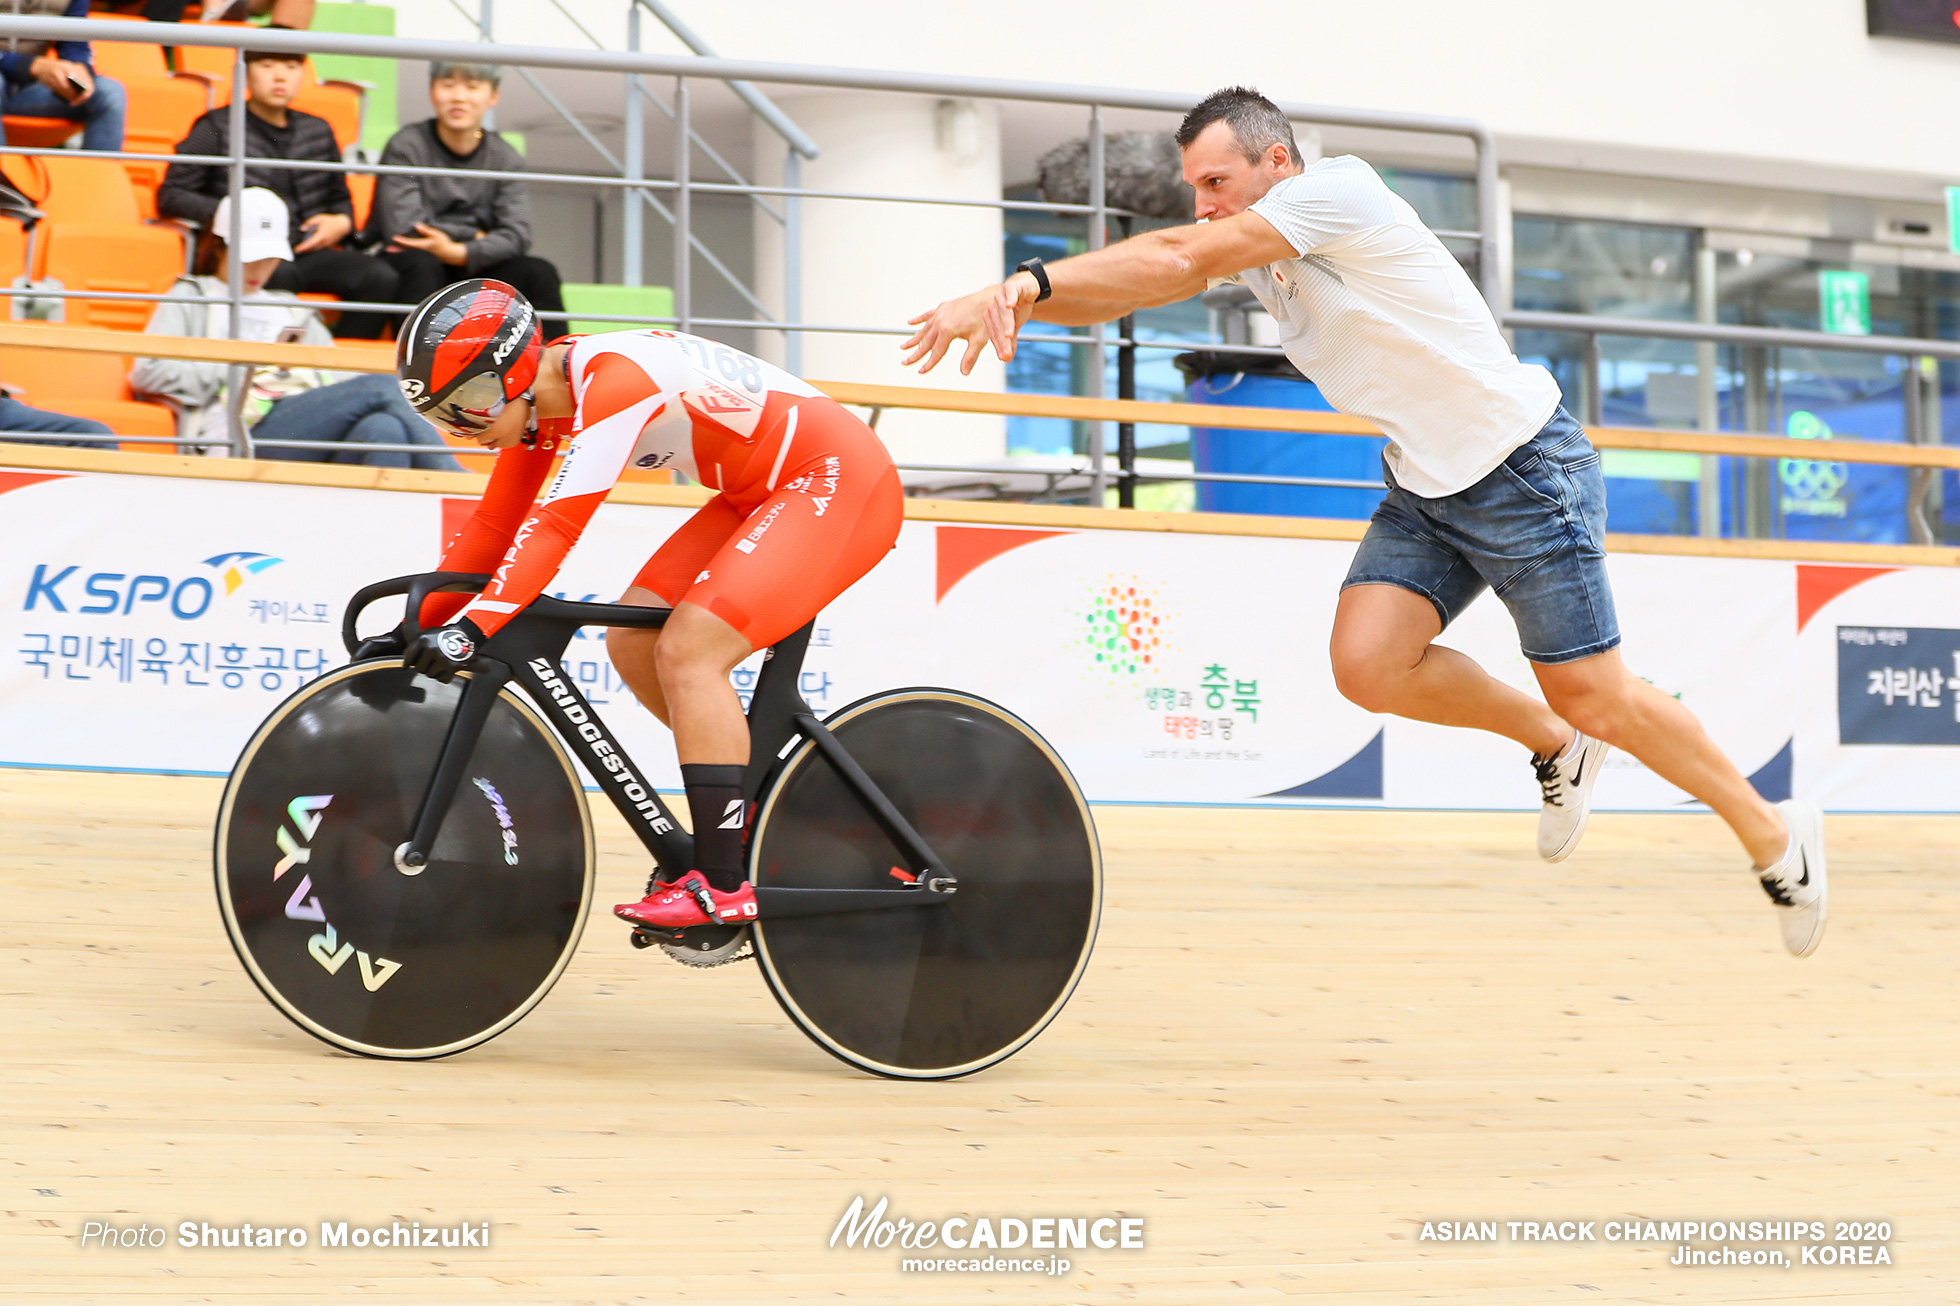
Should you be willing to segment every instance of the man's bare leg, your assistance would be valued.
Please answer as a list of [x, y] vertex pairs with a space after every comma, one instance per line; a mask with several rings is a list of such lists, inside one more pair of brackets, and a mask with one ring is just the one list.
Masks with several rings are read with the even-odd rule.
[[1575, 661], [1556, 665], [1532, 664], [1550, 707], [1579, 730], [1625, 751], [1664, 778], [1706, 804], [1730, 825], [1758, 868], [1770, 866], [1784, 855], [1790, 833], [1781, 815], [1765, 800], [1712, 741], [1698, 719], [1680, 702], [1629, 673], [1617, 649]]
[[1548, 702], [1543, 703], [1493, 679], [1469, 657], [1431, 642], [1441, 633], [1441, 622], [1427, 598], [1398, 586], [1374, 584], [1349, 587], [1340, 596], [1331, 648], [1337, 685], [1345, 696], [1368, 710], [1444, 725], [1480, 729], [1512, 739], [1543, 757], [1559, 753], [1572, 741], [1574, 728], [1625, 751], [1712, 808], [1731, 826], [1757, 866], [1768, 866], [1783, 854], [1789, 837], [1785, 822], [1712, 742], [1696, 718], [1682, 704], [1628, 673], [1617, 650], [1559, 665], [1532, 664]]
[[1468, 656], [1432, 642], [1443, 629], [1434, 605], [1424, 596], [1396, 585], [1364, 584], [1345, 588], [1338, 601], [1331, 643], [1331, 658], [1337, 686], [1343, 695], [1366, 710], [1449, 726], [1479, 729], [1510, 738], [1536, 754], [1550, 756], [1563, 750], [1573, 739], [1573, 727], [1542, 702], [1493, 678]]

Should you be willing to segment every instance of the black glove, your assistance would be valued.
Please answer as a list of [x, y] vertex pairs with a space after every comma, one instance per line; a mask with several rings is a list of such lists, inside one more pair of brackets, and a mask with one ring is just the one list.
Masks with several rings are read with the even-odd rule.
[[407, 646], [403, 660], [403, 666], [442, 682], [449, 682], [459, 671], [467, 669], [486, 640], [486, 636], [465, 617], [443, 627], [423, 631]]
[[401, 656], [406, 650], [408, 643], [408, 623], [404, 620], [389, 632], [363, 640], [355, 649], [352, 660], [356, 662], [372, 659]]

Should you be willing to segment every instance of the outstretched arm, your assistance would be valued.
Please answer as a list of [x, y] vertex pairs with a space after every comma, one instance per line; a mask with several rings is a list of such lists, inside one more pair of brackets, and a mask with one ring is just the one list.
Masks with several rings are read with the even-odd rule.
[[919, 371], [931, 371], [956, 341], [967, 342], [960, 364], [962, 374], [970, 374], [984, 343], [991, 343], [1003, 363], [1014, 356], [1018, 332], [1031, 318], [1060, 325], [1087, 325], [1119, 318], [1137, 309], [1176, 302], [1202, 291], [1208, 282], [1296, 254], [1293, 248], [1263, 217], [1248, 211], [1221, 220], [1146, 233], [1107, 248], [1045, 265], [1052, 289], [1052, 297], [1038, 304], [1039, 284], [1031, 273], [1017, 273], [1002, 282], [941, 305], [909, 321], [920, 329], [900, 347], [910, 350], [903, 361], [907, 366], [924, 359]]

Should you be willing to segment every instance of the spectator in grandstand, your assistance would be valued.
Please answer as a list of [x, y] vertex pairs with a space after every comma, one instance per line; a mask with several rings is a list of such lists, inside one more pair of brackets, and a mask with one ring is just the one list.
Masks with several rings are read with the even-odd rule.
[[444, 285], [468, 278], [492, 278], [514, 285], [541, 313], [564, 311], [559, 273], [549, 261], [529, 255], [531, 214], [525, 182], [483, 177], [480, 173], [523, 171], [526, 160], [507, 142], [481, 125], [499, 97], [501, 69], [496, 66], [439, 61], [430, 64], [430, 96], [435, 117], [400, 129], [386, 144], [381, 163], [443, 169], [433, 176], [382, 175], [366, 235], [374, 243], [386, 242], [380, 257], [398, 273], [398, 302], [416, 304]]
[[[435, 430], [406, 403], [392, 374], [359, 374], [343, 380], [340, 373], [304, 368], [252, 368], [241, 416], [257, 440], [298, 440], [415, 446], [427, 451], [263, 449], [258, 456], [278, 460], [355, 463], [426, 470], [461, 470]], [[241, 275], [246, 297], [239, 338], [255, 341], [330, 346], [334, 343], [313, 309], [288, 293], [268, 288], [278, 269], [292, 258], [289, 215], [280, 197], [260, 187], [243, 191]], [[200, 235], [195, 275], [178, 281], [158, 305], [146, 329], [149, 334], [215, 338], [229, 335], [229, 304], [188, 302], [227, 296], [229, 199], [219, 203], [210, 226]], [[167, 401], [179, 411], [179, 438], [221, 443], [229, 441], [226, 388], [230, 370], [227, 364], [139, 357], [129, 377], [133, 390]]]
[[[19, 388], [0, 381], [0, 441], [13, 440], [38, 446], [81, 447], [114, 449], [118, 446], [109, 427], [99, 422], [31, 407], [18, 398]], [[22, 439], [24, 433], [46, 433], [108, 437], [104, 439]]]
[[[116, 151], [123, 148], [126, 101], [123, 87], [117, 81], [94, 74], [88, 42], [65, 41], [56, 43], [12, 38], [0, 40], [0, 77], [5, 81], [0, 93], [0, 111], [7, 115], [67, 119], [81, 127], [84, 149]], [[8, 11], [23, 15], [86, 18], [90, 0], [8, 0]], [[4, 144], [4, 129], [0, 127], [0, 144]]]
[[[272, 289], [331, 294], [350, 301], [395, 302], [398, 279], [394, 270], [381, 261], [340, 246], [353, 229], [352, 199], [342, 172], [247, 167], [246, 186], [268, 188], [283, 200], [291, 214], [292, 261], [281, 266], [268, 284]], [[326, 120], [288, 107], [302, 85], [304, 58], [298, 54], [246, 52], [246, 153], [252, 157], [340, 163], [342, 157]], [[228, 168], [221, 164], [172, 163], [157, 193], [158, 213], [208, 225], [228, 187]], [[198, 118], [176, 150], [181, 154], [224, 155], [228, 149], [227, 108], [215, 108]], [[388, 321], [385, 314], [344, 310], [333, 333], [344, 338], [379, 339]]]

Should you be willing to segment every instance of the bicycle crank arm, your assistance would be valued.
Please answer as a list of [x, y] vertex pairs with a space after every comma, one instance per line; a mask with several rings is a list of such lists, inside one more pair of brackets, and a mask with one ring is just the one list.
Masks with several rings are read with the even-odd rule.
[[946, 877], [947, 888], [863, 889], [793, 888], [759, 886], [755, 888], [759, 918], [765, 922], [776, 919], [943, 905], [954, 894], [953, 881]]

